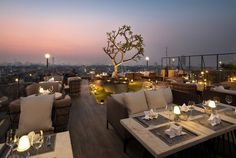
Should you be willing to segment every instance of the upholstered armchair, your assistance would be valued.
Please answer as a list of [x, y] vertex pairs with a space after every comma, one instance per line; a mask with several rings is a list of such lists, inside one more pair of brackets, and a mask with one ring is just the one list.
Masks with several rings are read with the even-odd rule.
[[80, 93], [81, 83], [81, 78], [79, 77], [69, 77], [68, 80], [68, 85], [64, 87], [67, 89], [68, 89], [70, 95], [78, 95]]
[[30, 85], [29, 84], [26, 88], [26, 96], [32, 95], [34, 94], [38, 94], [39, 88], [40, 87], [42, 87], [44, 89], [51, 89], [53, 86], [53, 92], [62, 92], [62, 84], [60, 82], [56, 82], [56, 81], [54, 82], [44, 82], [34, 83]]
[[[63, 99], [54, 100], [53, 104], [51, 117], [53, 126], [54, 128], [54, 132], [58, 132], [65, 131], [68, 129], [68, 123], [70, 111], [71, 104], [71, 100], [70, 96], [66, 95]], [[18, 127], [20, 116], [20, 108], [21, 104], [20, 99], [19, 99], [12, 101], [9, 105], [9, 111], [11, 123], [13, 129], [17, 129]]]

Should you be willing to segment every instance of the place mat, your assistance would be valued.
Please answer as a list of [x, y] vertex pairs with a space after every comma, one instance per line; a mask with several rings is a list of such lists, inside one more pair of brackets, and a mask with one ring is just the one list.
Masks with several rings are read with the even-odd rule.
[[204, 117], [199, 118], [194, 120], [193, 121], [210, 129], [216, 131], [223, 129], [229, 126], [233, 125], [234, 124], [227, 121], [221, 119], [221, 123], [217, 125], [213, 126], [208, 122], [209, 117], [204, 116]]
[[[54, 151], [55, 149], [55, 145], [56, 135], [54, 134], [52, 135], [51, 136], [51, 145], [49, 146], [47, 146], [47, 136], [44, 136], [44, 142], [41, 148], [39, 148], [36, 154], [36, 149], [31, 146], [29, 150], [28, 151], [30, 154], [30, 156], [36, 155], [37, 153], [37, 155], [45, 153]], [[15, 151], [12, 153], [20, 156], [24, 156], [25, 154], [25, 152], [21, 152], [23, 153], [16, 151]]]
[[236, 118], [236, 114], [235, 109], [230, 109], [226, 110], [220, 113], [222, 113], [226, 115], [231, 117]]
[[183, 112], [186, 114], [190, 116], [191, 114], [191, 116], [195, 116], [205, 114], [203, 112], [193, 109], [195, 110], [192, 110], [192, 113], [190, 109], [188, 112]]
[[227, 108], [228, 107], [226, 107], [222, 105], [216, 104], [216, 110], [219, 110]]
[[[216, 106], [215, 110], [219, 110], [227, 108], [228, 107], [226, 107], [222, 105], [216, 104]], [[201, 104], [196, 104], [194, 105], [200, 108], [204, 109], [202, 102]]]
[[[186, 134], [174, 137], [175, 138], [170, 138], [165, 132], [165, 130], [169, 128], [170, 126], [168, 125], [167, 125], [153, 129], [150, 130], [151, 134], [152, 133], [159, 138], [168, 145], [171, 146], [175, 145], [184, 141], [186, 141], [194, 138], [198, 136], [197, 134], [183, 127], [182, 126], [182, 131], [186, 133]], [[180, 126], [177, 124], [176, 124], [176, 125]]]
[[144, 119], [144, 115], [140, 116], [134, 117], [134, 121], [135, 120], [140, 123], [144, 128], [145, 126], [145, 128], [150, 126], [153, 125], [153, 126], [158, 125], [169, 122], [169, 119], [168, 119], [163, 116], [159, 114], [158, 117], [158, 118], [150, 120], [148, 120]]

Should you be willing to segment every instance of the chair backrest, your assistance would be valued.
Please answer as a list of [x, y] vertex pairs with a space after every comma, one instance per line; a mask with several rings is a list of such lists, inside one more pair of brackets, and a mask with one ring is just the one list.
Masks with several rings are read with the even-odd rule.
[[80, 93], [81, 79], [80, 77], [70, 77], [68, 78], [69, 92], [71, 94], [76, 94]]
[[170, 83], [171, 88], [177, 90], [187, 92], [196, 93], [197, 91], [197, 86], [194, 84], [189, 84], [181, 83], [177, 83], [171, 82], [173, 83]]
[[26, 89], [26, 94], [27, 96], [32, 95], [38, 93], [39, 85], [38, 83], [34, 83], [32, 84], [27, 86]]
[[51, 76], [46, 76], [44, 77], [44, 81], [48, 81], [53, 78], [54, 78], [54, 81], [58, 81], [62, 82], [64, 77], [59, 75], [55, 75]]
[[61, 92], [62, 90], [62, 86], [60, 82], [55, 81], [53, 82], [40, 82], [39, 85], [40, 86], [44, 89], [52, 89], [53, 86], [53, 92]]

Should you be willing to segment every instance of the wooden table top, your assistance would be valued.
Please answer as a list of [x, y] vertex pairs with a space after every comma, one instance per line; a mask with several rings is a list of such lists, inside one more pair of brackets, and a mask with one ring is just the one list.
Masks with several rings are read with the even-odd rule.
[[69, 131], [67, 131], [65, 132], [57, 133], [56, 135], [55, 146], [55, 150], [53, 152], [49, 152], [42, 154], [31, 156], [29, 157], [36, 158], [73, 158], [72, 148], [71, 143]]
[[[197, 135], [193, 138], [174, 145], [169, 145], [163, 141], [158, 137], [149, 131], [153, 129], [164, 126], [169, 125], [169, 122], [162, 124], [154, 126], [150, 126], [146, 128], [143, 126], [133, 118], [129, 118], [123, 119], [120, 121], [123, 126], [145, 147], [154, 157], [164, 157], [185, 149], [218, 136], [228, 132], [236, 129], [236, 117], [232, 117], [225, 115], [223, 111], [227, 110], [227, 109], [231, 108], [231, 106], [223, 104], [220, 105], [227, 107], [226, 108], [218, 110], [218, 112], [222, 120], [232, 123], [232, 125], [226, 127], [215, 131], [200, 124], [193, 121], [204, 116], [206, 114], [190, 117], [192, 118], [187, 121], [182, 121], [178, 122], [178, 124]], [[159, 114], [168, 118], [170, 116], [168, 111], [161, 111], [163, 112], [159, 112]], [[201, 110], [200, 108], [196, 107], [194, 108], [197, 110]]]

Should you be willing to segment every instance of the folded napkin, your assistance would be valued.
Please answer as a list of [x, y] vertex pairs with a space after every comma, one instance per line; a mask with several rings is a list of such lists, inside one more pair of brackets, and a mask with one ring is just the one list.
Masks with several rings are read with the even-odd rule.
[[154, 119], [158, 118], [158, 113], [153, 111], [153, 109], [150, 109], [150, 111], [144, 111], [145, 116], [144, 119], [149, 120], [153, 119], [156, 118]]
[[189, 111], [189, 107], [184, 103], [180, 108], [180, 110], [184, 112], [188, 112]]
[[211, 115], [208, 120], [211, 125], [214, 126], [215, 126], [221, 123], [221, 119], [219, 115], [217, 114], [211, 114]]
[[174, 124], [171, 124], [169, 129], [166, 129], [165, 132], [170, 138], [174, 138], [174, 137], [186, 134], [186, 133], [182, 131], [182, 126], [178, 126]]

